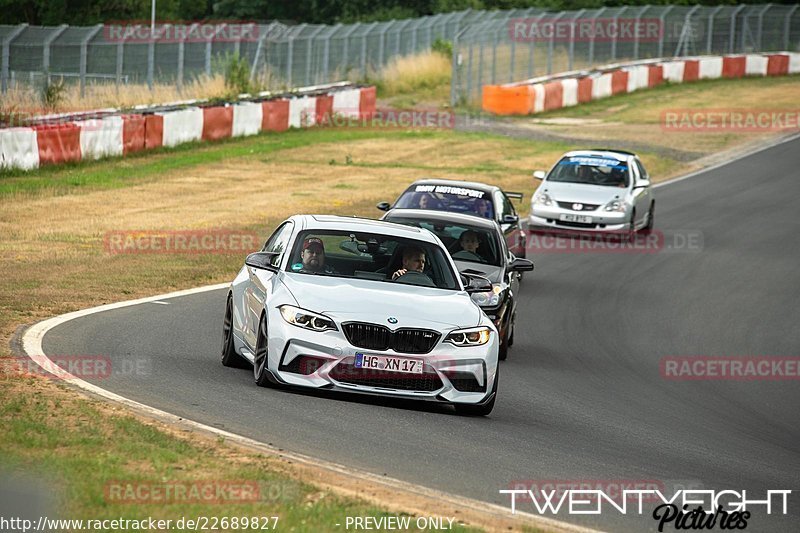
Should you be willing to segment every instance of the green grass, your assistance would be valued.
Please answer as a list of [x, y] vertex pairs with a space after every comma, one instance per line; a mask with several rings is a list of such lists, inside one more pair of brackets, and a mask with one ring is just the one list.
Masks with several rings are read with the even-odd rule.
[[[119, 415], [98, 423], [98, 413], [90, 401], [73, 397], [54, 406], [44, 395], [12, 396], [9, 388], [0, 385], [0, 419], [5, 427], [0, 434], [0, 447], [3, 451], [2, 464], [40, 480], [58, 503], [61, 516], [76, 519], [105, 519], [124, 518], [140, 520], [149, 516], [165, 519], [206, 516], [226, 517], [279, 516], [279, 531], [330, 531], [347, 516], [390, 516], [389, 512], [355, 499], [341, 498], [275, 472], [272, 459], [259, 455], [245, 461], [220, 457], [212, 446], [201, 443], [195, 444], [172, 436], [129, 416]], [[108, 484], [133, 485], [160, 485], [167, 482], [177, 484], [232, 482], [258, 488], [256, 499], [237, 499], [224, 503], [201, 503], [182, 501], [155, 504], [147, 501], [123, 502], [110, 498], [106, 491]], [[68, 417], [54, 417], [54, 408], [69, 408]], [[475, 531], [459, 526], [455, 531]]]

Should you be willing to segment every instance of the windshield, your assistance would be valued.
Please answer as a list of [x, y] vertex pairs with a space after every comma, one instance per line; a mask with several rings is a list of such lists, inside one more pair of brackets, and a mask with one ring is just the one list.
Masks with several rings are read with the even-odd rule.
[[626, 162], [599, 156], [573, 156], [563, 158], [547, 177], [547, 181], [554, 182], [576, 183], [625, 188], [629, 185], [629, 177], [628, 166]]
[[494, 219], [495, 215], [489, 193], [475, 189], [446, 185], [415, 185], [405, 191], [399, 198], [394, 207], [408, 209], [424, 209], [462, 213], [480, 216], [489, 219]]
[[394, 217], [388, 216], [385, 220], [427, 229], [436, 234], [447, 248], [454, 260], [501, 266], [501, 260], [502, 254], [499, 241], [495, 232], [467, 224], [445, 222], [440, 220], [418, 219], [403, 217]]
[[457, 280], [444, 250], [435, 244], [422, 241], [379, 234], [331, 230], [321, 231], [310, 230], [299, 233], [286, 271], [302, 274], [362, 279], [380, 282], [397, 283], [453, 290], [460, 290]]

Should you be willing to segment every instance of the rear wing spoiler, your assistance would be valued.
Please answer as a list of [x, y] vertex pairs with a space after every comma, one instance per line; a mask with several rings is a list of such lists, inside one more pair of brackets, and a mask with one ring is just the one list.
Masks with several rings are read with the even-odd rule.
[[523, 197], [523, 193], [517, 192], [505, 192], [504, 190], [505, 195], [510, 198], [511, 198], [522, 201]]

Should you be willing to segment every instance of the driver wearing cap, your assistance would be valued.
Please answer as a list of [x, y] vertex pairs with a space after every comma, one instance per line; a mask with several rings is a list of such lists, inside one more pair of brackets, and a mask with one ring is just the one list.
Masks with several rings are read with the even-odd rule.
[[309, 237], [303, 241], [301, 255], [302, 267], [301, 271], [318, 273], [335, 274], [334, 270], [325, 265], [325, 256], [324, 245], [321, 239], [317, 237]]

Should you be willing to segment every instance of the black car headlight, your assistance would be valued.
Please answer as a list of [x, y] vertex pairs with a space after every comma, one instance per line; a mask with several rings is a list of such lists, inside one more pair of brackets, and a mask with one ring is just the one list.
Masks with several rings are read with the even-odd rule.
[[278, 308], [282, 316], [285, 321], [293, 325], [307, 329], [320, 332], [337, 329], [333, 320], [323, 315], [316, 313], [290, 305], [283, 305]]
[[488, 343], [491, 337], [491, 329], [485, 326], [456, 330], [448, 334], [444, 341], [460, 347], [469, 346], [479, 346]]

